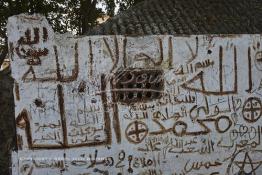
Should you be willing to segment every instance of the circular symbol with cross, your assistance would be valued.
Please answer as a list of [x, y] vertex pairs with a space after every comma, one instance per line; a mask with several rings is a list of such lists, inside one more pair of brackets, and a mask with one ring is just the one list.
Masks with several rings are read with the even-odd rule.
[[249, 98], [245, 101], [245, 102], [243, 106], [243, 108], [242, 112], [244, 120], [250, 123], [256, 122], [261, 116], [262, 114], [262, 109], [261, 100], [259, 98], [255, 97], [251, 97]]
[[148, 133], [148, 128], [146, 124], [140, 121], [133, 121], [135, 122], [131, 122], [127, 127], [125, 131], [126, 137], [129, 142], [137, 144], [142, 142], [147, 135]]

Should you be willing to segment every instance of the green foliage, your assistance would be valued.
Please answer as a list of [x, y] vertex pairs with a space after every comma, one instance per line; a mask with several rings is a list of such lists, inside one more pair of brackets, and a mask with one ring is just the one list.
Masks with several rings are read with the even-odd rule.
[[[54, 31], [62, 33], [69, 31], [71, 31], [76, 34], [84, 34], [97, 24], [97, 18], [101, 17], [104, 15], [115, 16], [117, 5], [120, 11], [122, 11], [137, 3], [140, 0], [125, 0], [121, 1], [111, 0], [0, 0], [0, 67], [7, 53], [7, 46], [6, 25], [8, 17], [22, 13], [26, 13], [30, 14], [39, 13], [45, 16], [48, 20]], [[9, 175], [10, 159], [10, 153], [11, 149], [14, 145], [15, 130], [14, 121], [14, 108], [12, 91], [13, 87], [13, 80], [9, 75], [1, 74], [4, 72], [0, 72], [0, 119], [5, 122], [0, 123], [0, 175]], [[100, 4], [100, 7], [97, 5]]]
[[[22, 13], [26, 13], [31, 14], [38, 13], [44, 15], [48, 20], [51, 25], [56, 32], [64, 33], [68, 31], [71, 31], [76, 34], [84, 34], [88, 32], [91, 28], [97, 25], [97, 18], [101, 17], [106, 14], [113, 16], [114, 12], [116, 6], [114, 0], [51, 0], [1, 0], [0, 3], [0, 66], [4, 57], [3, 54], [5, 55], [7, 50], [6, 44], [7, 40], [6, 35], [6, 27], [7, 20], [9, 16], [16, 15]], [[105, 7], [105, 12], [100, 8], [96, 7], [99, 3], [103, 3]]]
[[[53, 28], [57, 32], [64, 33], [68, 31], [72, 31], [76, 34], [84, 34], [88, 32], [91, 28], [97, 25], [97, 18], [104, 16], [102, 15], [114, 16], [118, 5], [120, 12], [143, 0], [0, 0], [0, 45], [5, 44], [6, 36], [6, 28], [5, 28], [8, 17], [14, 15], [22, 13], [27, 13], [31, 14], [38, 13], [42, 14], [46, 17]], [[100, 4], [100, 7], [97, 6]], [[104, 7], [103, 10], [101, 7]], [[0, 51], [1, 53], [1, 46]]]
[[0, 3], [0, 66], [7, 52], [7, 46], [6, 27], [7, 20], [9, 16], [16, 15], [22, 13], [26, 13], [30, 14], [39, 13], [45, 16], [48, 20], [51, 25], [56, 32], [63, 33], [70, 31], [78, 35], [85, 34], [89, 32], [93, 27], [97, 25], [97, 19], [106, 15], [111, 17], [115, 15], [117, 7], [119, 7], [119, 12], [120, 12], [143, 0], [1, 0]]
[[142, 0], [117, 0], [116, 3], [119, 4], [119, 12], [124, 11], [133, 6], [134, 5], [139, 4], [137, 3], [144, 1]]
[[7, 52], [7, 45], [6, 26], [7, 20], [9, 16], [16, 15], [22, 13], [26, 13], [30, 14], [39, 13], [45, 15], [48, 19], [51, 25], [54, 27], [55, 31], [64, 32], [66, 31], [66, 29], [62, 23], [61, 24], [60, 20], [63, 14], [64, 9], [63, 6], [64, 0], [11, 0], [1, 0], [0, 3], [0, 66]]

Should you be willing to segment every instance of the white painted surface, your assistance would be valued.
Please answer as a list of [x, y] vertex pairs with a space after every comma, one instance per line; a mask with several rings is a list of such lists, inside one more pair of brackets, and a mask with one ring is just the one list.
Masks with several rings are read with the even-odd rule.
[[[198, 174], [211, 175], [237, 175], [242, 168], [244, 172], [258, 175], [262, 173], [261, 117], [262, 109], [261, 105], [262, 91], [262, 56], [261, 35], [242, 35], [220, 36], [216, 35], [162, 36], [127, 37], [123, 36], [87, 36], [76, 38], [69, 35], [54, 34], [46, 19], [40, 16], [18, 15], [9, 18], [7, 29], [10, 53], [12, 58], [12, 75], [15, 79], [16, 83], [14, 90], [18, 142], [19, 151], [13, 153], [13, 174], [25, 174], [50, 175], [61, 174], [67, 175], [76, 174], [80, 175], [93, 174], [155, 174], [194, 175]], [[146, 70], [154, 75], [153, 70], [161, 72], [159, 82], [164, 84], [159, 91], [161, 98], [156, 98], [158, 90], [139, 87], [139, 79], [137, 75]], [[112, 82], [119, 73], [131, 70], [132, 82], [126, 85], [136, 89], [116, 89]], [[132, 103], [126, 103], [120, 100], [114, 100], [114, 94], [119, 95], [125, 91], [133, 94], [134, 99], [142, 88], [144, 95], [140, 100], [131, 99]], [[152, 98], [145, 97], [148, 91], [152, 94]], [[141, 131], [137, 136], [135, 130]], [[32, 58], [36, 65], [32, 66]], [[151, 82], [151, 87], [157, 84]]]

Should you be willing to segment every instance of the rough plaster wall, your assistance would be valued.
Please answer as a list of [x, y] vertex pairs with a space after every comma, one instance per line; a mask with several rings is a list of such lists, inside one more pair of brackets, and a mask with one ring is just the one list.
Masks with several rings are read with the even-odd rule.
[[13, 153], [13, 174], [144, 174], [210, 174], [214, 175], [223, 174], [233, 175], [242, 173], [261, 174], [262, 172], [261, 122], [262, 109], [261, 104], [262, 87], [261, 76], [262, 64], [261, 35], [235, 35], [221, 36], [197, 35], [178, 37], [160, 35], [140, 37], [110, 36], [95, 36], [76, 38], [69, 35], [54, 34], [46, 19], [40, 16], [19, 15], [9, 18], [8, 27], [9, 49], [12, 56], [12, 75], [15, 79], [14, 92], [18, 151]]

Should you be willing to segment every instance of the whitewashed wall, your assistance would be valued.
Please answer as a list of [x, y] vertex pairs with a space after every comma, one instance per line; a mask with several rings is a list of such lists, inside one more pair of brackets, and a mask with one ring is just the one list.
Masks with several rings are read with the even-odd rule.
[[130, 174], [169, 175], [236, 175], [241, 173], [262, 175], [261, 115], [262, 111], [261, 103], [262, 93], [262, 56], [261, 35], [230, 35], [152, 36], [137, 37], [121, 36], [85, 36], [76, 38], [68, 34], [55, 34], [45, 18], [41, 16], [18, 15], [9, 18], [7, 29], [8, 33], [9, 51], [12, 61], [12, 75], [16, 82], [14, 88], [18, 151], [13, 151], [13, 174], [30, 175], [73, 175], [102, 174], [123, 175]]

